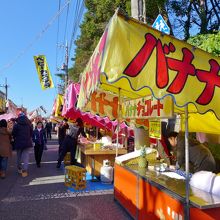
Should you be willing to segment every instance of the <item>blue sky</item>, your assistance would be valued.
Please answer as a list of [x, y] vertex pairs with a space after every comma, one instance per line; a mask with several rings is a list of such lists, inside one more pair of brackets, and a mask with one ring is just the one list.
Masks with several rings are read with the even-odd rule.
[[[67, 6], [60, 16], [59, 23], [59, 33], [58, 30], [58, 18], [54, 22], [41, 37], [41, 38], [34, 42], [35, 37], [43, 31], [50, 20], [54, 17], [58, 10], [59, 4], [59, 0], [37, 0], [39, 1], [24, 0], [20, 1], [16, 0], [7, 0], [1, 1], [0, 10], [0, 26], [1, 30], [0, 39], [0, 85], [4, 85], [6, 76], [9, 84], [8, 96], [15, 104], [19, 105], [23, 104], [30, 111], [42, 105], [43, 105], [49, 114], [52, 109], [53, 101], [57, 94], [57, 89], [55, 88], [43, 91], [40, 85], [33, 58], [34, 55], [44, 54], [46, 56], [50, 71], [55, 85], [59, 82], [59, 78], [55, 77], [55, 73], [61, 72], [56, 70], [56, 63], [58, 68], [64, 61], [64, 48], [57, 48], [57, 43], [61, 45], [65, 43], [65, 29], [67, 10]], [[70, 36], [71, 36], [74, 23], [74, 18], [76, 10], [76, 5], [83, 0], [72, 0], [69, 6], [66, 34], [66, 40], [70, 43]], [[13, 62], [19, 54], [32, 43], [34, 44], [17, 60]], [[74, 51], [73, 45], [70, 54], [70, 58], [73, 57]], [[61, 8], [65, 3], [66, 0], [60, 0]], [[80, 31], [78, 27], [75, 36], [79, 36]], [[8, 63], [12, 63], [9, 68], [4, 68]], [[69, 60], [69, 68], [73, 65]], [[5, 88], [0, 88], [3, 92]], [[57, 39], [57, 33], [58, 35], [58, 42]]]

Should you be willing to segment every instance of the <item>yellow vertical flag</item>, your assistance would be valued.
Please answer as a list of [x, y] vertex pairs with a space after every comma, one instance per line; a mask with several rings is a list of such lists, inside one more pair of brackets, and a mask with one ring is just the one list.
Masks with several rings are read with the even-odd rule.
[[53, 88], [54, 86], [50, 72], [48, 66], [46, 59], [47, 58], [43, 55], [37, 55], [39, 56], [34, 56], [34, 59], [37, 71], [41, 85], [42, 89], [44, 90], [49, 88]]
[[62, 117], [62, 112], [64, 101], [63, 96], [59, 94], [58, 95], [56, 100], [56, 104], [55, 115], [57, 117]]
[[6, 101], [4, 93], [0, 91], [0, 112], [4, 113], [5, 111]]

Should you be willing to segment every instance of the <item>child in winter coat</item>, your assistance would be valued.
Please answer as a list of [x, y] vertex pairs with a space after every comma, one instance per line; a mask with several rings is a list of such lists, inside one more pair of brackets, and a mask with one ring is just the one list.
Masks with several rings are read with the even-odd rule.
[[37, 167], [40, 167], [41, 160], [44, 148], [45, 144], [46, 146], [47, 141], [45, 129], [44, 130], [42, 122], [39, 121], [37, 124], [37, 126], [33, 132], [33, 136], [32, 139], [35, 144], [34, 149], [36, 163]]

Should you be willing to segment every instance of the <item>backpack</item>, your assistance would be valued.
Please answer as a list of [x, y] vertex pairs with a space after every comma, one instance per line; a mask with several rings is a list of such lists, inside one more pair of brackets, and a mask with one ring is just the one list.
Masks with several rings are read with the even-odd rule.
[[79, 128], [75, 126], [71, 126], [69, 129], [69, 134], [67, 134], [73, 138], [77, 139], [78, 138], [78, 134]]

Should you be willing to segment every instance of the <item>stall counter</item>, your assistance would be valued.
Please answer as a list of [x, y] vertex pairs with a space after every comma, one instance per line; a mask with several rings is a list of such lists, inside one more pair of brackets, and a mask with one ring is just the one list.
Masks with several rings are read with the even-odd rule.
[[[78, 146], [81, 153], [81, 162], [83, 166], [87, 169], [87, 171], [91, 173], [92, 177], [100, 177], [100, 170], [103, 164], [103, 160], [109, 160], [112, 167], [113, 165], [114, 167], [115, 158], [116, 154], [116, 150], [106, 149], [94, 149], [94, 147], [90, 144], [79, 144]], [[118, 155], [122, 155], [127, 153], [127, 149], [123, 148], [119, 148], [118, 151]]]
[[[163, 172], [157, 172], [153, 170], [145, 169], [141, 169], [136, 165], [126, 166], [122, 164], [115, 164], [114, 181], [114, 197], [128, 212], [134, 219], [177, 219], [181, 220], [184, 219], [185, 199], [185, 180], [171, 178], [163, 174]], [[220, 197], [211, 194], [197, 189], [191, 186], [190, 193], [190, 219], [210, 220], [219, 219], [220, 213]]]

